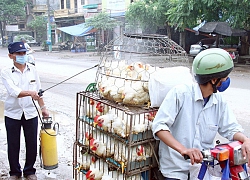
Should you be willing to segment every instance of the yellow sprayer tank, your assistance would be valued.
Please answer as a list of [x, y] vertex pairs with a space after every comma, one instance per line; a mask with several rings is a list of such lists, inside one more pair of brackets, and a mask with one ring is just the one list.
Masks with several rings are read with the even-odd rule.
[[43, 168], [47, 170], [51, 170], [57, 168], [58, 166], [58, 161], [57, 148], [56, 135], [57, 135], [55, 130], [51, 129], [51, 125], [52, 121], [51, 122], [43, 123], [43, 125], [40, 132], [40, 138], [41, 152], [42, 158]]

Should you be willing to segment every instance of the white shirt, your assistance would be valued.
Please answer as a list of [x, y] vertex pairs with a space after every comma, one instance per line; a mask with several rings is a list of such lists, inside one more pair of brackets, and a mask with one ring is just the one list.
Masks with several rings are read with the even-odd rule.
[[38, 92], [41, 87], [41, 85], [39, 77], [37, 72], [34, 66], [32, 65], [26, 64], [26, 66], [23, 72], [23, 73], [18, 69], [15, 66], [7, 68], [2, 69], [1, 74], [2, 80], [4, 85], [7, 90], [8, 95], [5, 101], [4, 106], [4, 116], [7, 116], [13, 119], [15, 119], [20, 120], [23, 113], [24, 113], [26, 120], [36, 117], [38, 114], [30, 96], [19, 98], [18, 97], [18, 96], [22, 90], [27, 91], [29, 90]]
[[25, 48], [28, 50], [30, 50], [30, 45], [29, 47], [28, 43], [24, 43]]
[[[238, 123], [233, 113], [229, 108], [227, 103], [222, 97], [220, 93], [215, 93], [210, 96], [211, 97], [204, 108], [204, 102], [200, 88], [196, 82], [192, 84], [187, 84], [179, 85], [170, 90], [165, 98], [158, 111], [152, 125], [152, 130], [155, 138], [159, 140], [155, 133], [161, 130], [169, 130], [177, 141], [178, 141], [187, 148], [209, 149], [215, 146], [213, 142], [217, 132], [224, 137], [232, 141], [235, 132], [243, 132], [242, 128]], [[189, 170], [190, 162], [189, 160], [184, 160], [183, 156], [176, 151], [169, 147], [160, 140], [159, 151], [160, 169], [163, 175], [163, 176], [181, 179], [187, 179], [187, 175]]]

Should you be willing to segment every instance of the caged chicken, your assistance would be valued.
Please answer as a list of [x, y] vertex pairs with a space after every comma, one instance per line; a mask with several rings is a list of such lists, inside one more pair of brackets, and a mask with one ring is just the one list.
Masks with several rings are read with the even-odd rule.
[[129, 180], [144, 180], [144, 178], [139, 174], [135, 175], [125, 178], [125, 175], [117, 171], [110, 171], [112, 172], [104, 173], [104, 175], [103, 175], [101, 180], [126, 180], [124, 179]]
[[100, 137], [101, 137], [101, 133], [98, 131], [94, 129], [96, 128], [89, 126], [90, 128], [85, 129], [86, 133], [85, 131], [85, 140], [84, 142], [86, 146], [89, 146], [90, 144], [90, 140], [92, 139], [96, 139]]
[[89, 98], [86, 104], [85, 103], [86, 107], [86, 116], [90, 118], [93, 118], [95, 116], [96, 112], [96, 108], [97, 102], [94, 100], [90, 98], [90, 100]]
[[125, 179], [123, 174], [119, 173], [119, 171], [108, 171], [110, 172], [105, 172], [102, 177], [102, 180], [121, 180]]
[[96, 158], [93, 156], [87, 153], [86, 153], [82, 155], [81, 163], [76, 163], [78, 164], [75, 169], [79, 170], [79, 172], [83, 170], [88, 171], [90, 169], [90, 165], [95, 163], [96, 162]]
[[133, 105], [137, 105], [148, 104], [150, 100], [148, 91], [147, 90], [143, 88], [143, 82], [139, 81], [132, 81], [129, 83], [127, 83], [125, 87], [122, 95], [123, 99], [123, 103], [126, 104]]
[[132, 128], [132, 134], [138, 134], [142, 132], [144, 132], [149, 129], [150, 123], [145, 117], [144, 114], [138, 114], [133, 116], [132, 125], [131, 124]]
[[143, 64], [144, 63], [138, 62], [134, 62], [136, 63], [133, 63], [128, 66], [127, 67], [126, 69], [127, 73], [127, 77], [132, 80], [141, 80], [141, 77], [144, 72], [145, 72], [145, 68]]
[[[144, 145], [141, 145], [129, 147], [122, 143], [120, 142], [116, 142], [115, 144], [115, 148], [114, 159], [115, 161], [120, 163], [122, 171], [122, 173], [124, 172], [126, 165], [128, 162], [141, 161], [145, 161], [149, 155], [148, 150]], [[130, 147], [130, 152], [129, 154], [129, 149]]]
[[125, 60], [121, 60], [121, 61], [104, 62], [105, 66], [104, 64], [104, 70], [106, 75], [109, 76], [117, 77], [121, 77], [125, 78], [127, 73], [126, 71], [127, 67]]
[[125, 83], [126, 85], [126, 80], [117, 78], [110, 77], [103, 81], [104, 82], [99, 83], [99, 89], [100, 95], [106, 98], [114, 101], [118, 103], [121, 102], [122, 102], [122, 93], [124, 89]]
[[151, 75], [160, 68], [158, 67], [154, 67], [148, 64], [144, 64], [141, 62], [135, 62], [127, 65], [124, 60], [120, 61], [107, 62], [104, 66], [105, 68], [105, 73], [98, 77], [98, 88], [101, 96], [110, 100], [120, 103], [131, 105], [146, 105], [149, 101], [148, 81]]
[[86, 179], [89, 180], [101, 180], [103, 175], [107, 173], [109, 169], [108, 164], [101, 159], [99, 159], [95, 161], [96, 162], [90, 165], [90, 169], [87, 171], [86, 175]]
[[86, 116], [92, 119], [97, 115], [102, 115], [107, 113], [109, 109], [107, 108], [109, 107], [101, 102], [96, 101], [90, 98], [87, 103], [86, 106]]
[[117, 116], [114, 120], [112, 124], [112, 132], [124, 138], [129, 136], [130, 132], [130, 127], [127, 121], [119, 116]]
[[148, 124], [148, 130], [151, 130], [152, 128], [152, 123], [156, 115], [157, 111], [152, 111], [145, 114], [145, 120], [147, 120]]
[[104, 157], [110, 157], [114, 155], [114, 140], [113, 138], [106, 135], [102, 133], [103, 134], [96, 139], [92, 138], [89, 143], [90, 147], [90, 150], [94, 153], [100, 157], [106, 158]]
[[100, 116], [96, 116], [94, 119], [93, 125], [95, 126], [93, 127], [99, 127], [103, 129], [104, 131], [108, 132], [112, 132], [112, 123], [116, 117], [116, 116], [112, 110], [110, 109], [108, 113]]

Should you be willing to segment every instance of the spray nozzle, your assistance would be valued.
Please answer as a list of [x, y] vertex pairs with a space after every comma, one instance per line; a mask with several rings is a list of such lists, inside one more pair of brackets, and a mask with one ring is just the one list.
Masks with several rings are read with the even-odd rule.
[[38, 94], [40, 97], [43, 96], [44, 91], [41, 89], [40, 89], [38, 93]]

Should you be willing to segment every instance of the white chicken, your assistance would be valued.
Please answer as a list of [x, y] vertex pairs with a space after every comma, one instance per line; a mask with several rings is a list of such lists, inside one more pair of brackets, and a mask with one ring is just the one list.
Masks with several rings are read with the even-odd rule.
[[86, 175], [86, 179], [89, 180], [101, 180], [103, 175], [104, 175], [105, 172], [108, 172], [108, 164], [101, 159], [98, 159], [96, 162], [90, 165], [90, 169], [87, 171]]
[[95, 128], [96, 126], [101, 128], [105, 131], [110, 132], [112, 132], [112, 123], [115, 117], [116, 117], [114, 113], [110, 110], [107, 114], [99, 116], [96, 116], [94, 119], [94, 120], [93, 124]]
[[127, 66], [125, 60], [119, 60], [121, 61], [117, 61], [107, 62], [105, 64], [105, 71], [106, 75], [118, 77], [124, 77], [126, 75], [126, 71], [125, 70]]
[[87, 103], [85, 104], [86, 106], [86, 116], [90, 118], [93, 118], [95, 116], [96, 112], [96, 108], [97, 102], [94, 100], [90, 98], [91, 99], [87, 99]]
[[125, 89], [124, 87], [123, 96], [123, 102], [124, 104], [137, 105], [142, 105], [148, 103], [150, 99], [149, 100], [149, 95], [147, 91], [143, 88], [143, 83], [139, 81], [131, 81], [131, 83], [127, 83]]
[[95, 157], [89, 154], [86, 153], [82, 155], [81, 163], [79, 163], [81, 168], [81, 170], [86, 170], [86, 171], [90, 169], [90, 165], [94, 163], [95, 163], [96, 159]]
[[[127, 178], [127, 180], [144, 180], [144, 178], [139, 174], [135, 175], [134, 175]], [[119, 180], [120, 180], [120, 179], [119, 178]], [[122, 179], [121, 178], [121, 180], [122, 180]]]
[[140, 76], [141, 76], [140, 74], [145, 71], [144, 65], [140, 62], [134, 62], [136, 63], [131, 63], [129, 66], [128, 65], [126, 69], [127, 73], [127, 77], [133, 80], [140, 80]]
[[[120, 163], [122, 172], [123, 173], [125, 169], [127, 163], [130, 162], [141, 161], [145, 161], [148, 156], [147, 152], [146, 152], [147, 150], [144, 145], [142, 145], [134, 146], [130, 147], [122, 143], [117, 141], [115, 144], [115, 147], [114, 160]], [[130, 154], [129, 151], [129, 147], [130, 149]]]
[[144, 180], [142, 176], [140, 174], [131, 176], [126, 178], [125, 179], [126, 175], [121, 173], [122, 172], [115, 171], [111, 171], [107, 173], [104, 173], [103, 178], [102, 176], [102, 180], [126, 180], [124, 179], [131, 180]]
[[105, 97], [109, 97], [113, 99], [112, 100], [119, 103], [120, 102], [122, 102], [122, 93], [123, 93], [126, 82], [126, 80], [125, 79], [121, 79], [117, 78], [113, 83], [113, 84], [107, 87], [106, 88], [107, 93], [108, 91], [108, 95]]
[[102, 115], [107, 113], [109, 109], [109, 107], [101, 102], [96, 101], [90, 98], [88, 103], [86, 103], [86, 116], [90, 118], [91, 119], [92, 119], [97, 115]]
[[100, 80], [99, 79], [98, 86], [100, 94], [104, 96], [105, 97], [107, 97], [110, 89], [109, 87], [113, 85], [115, 80], [115, 78], [114, 77], [104, 76], [104, 74]]
[[127, 121], [126, 121], [122, 118], [118, 116], [115, 118], [114, 119], [114, 120], [112, 124], [112, 132], [124, 138], [127, 137], [128, 137], [128, 136], [130, 132], [130, 127]]
[[109, 157], [113, 156], [114, 152], [114, 142], [113, 138], [109, 137], [102, 133], [101, 138], [102, 138], [101, 140], [99, 136], [99, 139], [94, 139], [94, 138], [90, 140], [90, 148], [92, 152], [96, 154], [100, 157], [106, 158], [104, 157]]
[[89, 126], [89, 128], [86, 128], [85, 131], [85, 145], [88, 146], [90, 145], [90, 140], [93, 139], [97, 139], [101, 137], [102, 133], [94, 128], [95, 127]]
[[145, 120], [149, 121], [148, 122], [148, 130], [151, 130], [152, 128], [152, 123], [156, 115], [157, 111], [152, 111], [145, 114]]
[[145, 119], [144, 114], [136, 114], [138, 115], [134, 115], [133, 118], [131, 126], [132, 126], [132, 134], [138, 134], [147, 130], [149, 125], [149, 121]]
[[116, 171], [108, 171], [110, 172], [105, 172], [102, 177], [102, 180], [118, 180], [120, 174]]
[[104, 104], [105, 103], [99, 102], [96, 104], [96, 115], [101, 115], [106, 114], [109, 110], [109, 106]]

